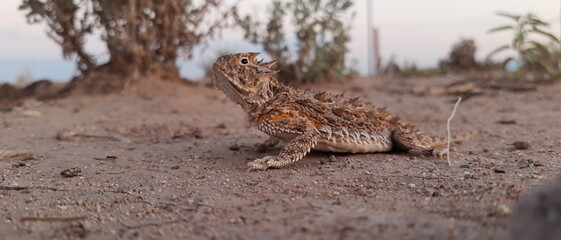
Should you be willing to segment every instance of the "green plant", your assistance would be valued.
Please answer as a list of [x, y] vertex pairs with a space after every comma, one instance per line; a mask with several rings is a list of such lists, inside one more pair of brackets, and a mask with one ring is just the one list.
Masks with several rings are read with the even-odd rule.
[[[349, 0], [297, 0], [288, 2], [276, 0], [270, 6], [268, 20], [265, 24], [252, 18], [251, 16], [237, 17], [238, 23], [245, 32], [245, 38], [254, 43], [262, 45], [263, 49], [273, 58], [278, 60], [281, 73], [281, 80], [288, 82], [302, 83], [326, 81], [344, 81], [352, 78], [354, 72], [345, 67], [345, 55], [348, 51], [346, 45], [350, 40], [349, 30], [350, 26], [345, 24], [342, 19], [349, 16], [348, 12], [354, 1]], [[289, 14], [294, 25], [296, 45], [295, 49], [290, 49], [283, 25], [284, 16]]]
[[[510, 49], [515, 51], [516, 55], [506, 58], [503, 63], [505, 64], [509, 61], [514, 60], [521, 64], [520, 71], [530, 71], [536, 73], [545, 73], [544, 78], [558, 77], [561, 73], [561, 58], [559, 52], [560, 40], [549, 31], [549, 24], [541, 20], [536, 16], [530, 13], [523, 15], [518, 15], [503, 13], [497, 13], [497, 15], [502, 16], [514, 21], [514, 23], [500, 26], [488, 30], [489, 33], [507, 31], [511, 31], [513, 35], [511, 43], [500, 46], [487, 55], [489, 59], [497, 53]], [[549, 40], [550, 44], [544, 44], [535, 39], [540, 38]]]

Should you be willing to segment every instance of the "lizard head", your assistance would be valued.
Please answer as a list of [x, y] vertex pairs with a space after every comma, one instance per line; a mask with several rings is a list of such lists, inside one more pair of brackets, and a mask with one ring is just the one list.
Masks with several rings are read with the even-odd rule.
[[273, 96], [272, 85], [278, 84], [277, 79], [277, 71], [270, 70], [275, 65], [276, 61], [268, 62], [257, 61], [255, 58], [259, 53], [239, 53], [219, 57], [213, 65], [213, 78], [216, 86], [221, 90], [234, 102], [241, 105], [245, 109], [248, 104], [257, 104], [269, 101]]

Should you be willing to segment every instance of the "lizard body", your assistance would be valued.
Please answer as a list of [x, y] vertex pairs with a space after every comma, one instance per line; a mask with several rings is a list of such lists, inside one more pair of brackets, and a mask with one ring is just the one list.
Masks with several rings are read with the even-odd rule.
[[[388, 113], [384, 108], [377, 108], [356, 98], [348, 99], [341, 96], [320, 92], [304, 91], [286, 86], [278, 81], [278, 71], [272, 70], [275, 61], [263, 63], [254, 59], [260, 53], [241, 53], [219, 57], [213, 65], [213, 78], [216, 86], [226, 94], [231, 100], [240, 105], [247, 114], [249, 122], [259, 130], [267, 134], [272, 138], [261, 144], [257, 144], [255, 148], [264, 149], [274, 146], [280, 141], [288, 143], [277, 156], [267, 156], [248, 163], [247, 168], [251, 170], [263, 170], [282, 167], [300, 160], [311, 150], [357, 153], [384, 152], [397, 148], [411, 152], [418, 152], [440, 156], [446, 153], [446, 138], [435, 137], [422, 133], [413, 126]], [[460, 140], [468, 136], [454, 137], [451, 141]]]

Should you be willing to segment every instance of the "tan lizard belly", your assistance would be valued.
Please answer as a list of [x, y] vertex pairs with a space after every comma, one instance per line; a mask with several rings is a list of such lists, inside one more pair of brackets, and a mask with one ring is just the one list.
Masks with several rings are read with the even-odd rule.
[[388, 138], [384, 138], [377, 141], [366, 143], [342, 142], [335, 142], [323, 139], [319, 140], [313, 149], [315, 150], [329, 152], [338, 152], [357, 153], [380, 152], [384, 152], [392, 150], [392, 141]]

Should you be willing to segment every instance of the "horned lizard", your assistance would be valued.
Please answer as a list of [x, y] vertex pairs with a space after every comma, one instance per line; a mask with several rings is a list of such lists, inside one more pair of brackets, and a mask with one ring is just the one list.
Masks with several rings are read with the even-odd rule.
[[[447, 153], [446, 138], [434, 137], [423, 133], [410, 124], [405, 123], [397, 117], [392, 116], [383, 108], [377, 108], [356, 98], [347, 99], [339, 95], [334, 95], [323, 92], [302, 91], [285, 85], [278, 81], [278, 71], [273, 70], [276, 61], [265, 62], [254, 59], [260, 53], [240, 53], [219, 57], [213, 65], [213, 78], [216, 86], [221, 90], [234, 102], [240, 105], [247, 114], [250, 124], [269, 135], [270, 139], [254, 146], [258, 149], [264, 149], [275, 146], [279, 141], [288, 142], [278, 156], [267, 156], [247, 163], [248, 170], [263, 170], [282, 167], [298, 161], [312, 150], [332, 152], [364, 153], [389, 151], [395, 147], [407, 151], [441, 156]], [[454, 137], [451, 141], [461, 140], [466, 136]]]

